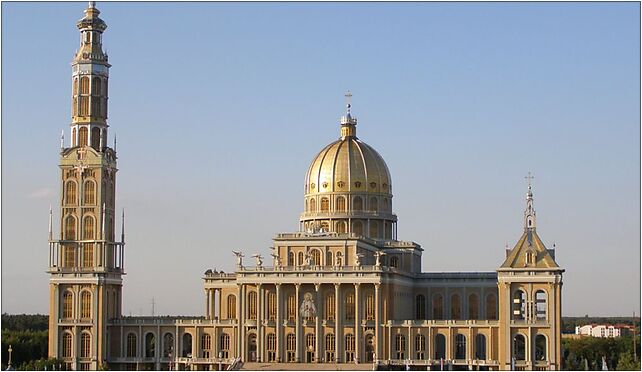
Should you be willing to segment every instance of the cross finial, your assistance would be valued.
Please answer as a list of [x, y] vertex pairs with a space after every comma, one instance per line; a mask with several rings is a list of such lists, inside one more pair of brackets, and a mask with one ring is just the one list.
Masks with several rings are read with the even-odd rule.
[[345, 93], [346, 103], [346, 109], [348, 114], [350, 114], [351, 108], [351, 102], [352, 94], [350, 90], [349, 90]]
[[529, 171], [527, 176], [524, 177], [527, 181], [529, 189], [531, 188], [532, 179], [536, 178], [530, 174], [532, 173]]

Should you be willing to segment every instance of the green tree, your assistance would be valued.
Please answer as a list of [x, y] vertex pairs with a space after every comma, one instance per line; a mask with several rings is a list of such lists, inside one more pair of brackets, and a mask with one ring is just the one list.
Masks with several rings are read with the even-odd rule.
[[617, 365], [617, 370], [640, 370], [640, 362], [635, 362], [632, 354], [629, 350], [629, 352], [625, 352], [620, 354], [618, 360], [619, 358]]

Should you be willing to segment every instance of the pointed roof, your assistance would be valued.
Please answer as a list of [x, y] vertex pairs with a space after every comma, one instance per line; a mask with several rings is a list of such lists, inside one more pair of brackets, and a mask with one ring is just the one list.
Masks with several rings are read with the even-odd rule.
[[516, 245], [508, 254], [506, 259], [499, 270], [506, 269], [560, 269], [550, 252], [545, 246], [537, 234], [534, 229], [527, 229], [522, 235]]
[[526, 208], [524, 214], [524, 232], [513, 249], [507, 252], [507, 256], [504, 262], [497, 271], [512, 270], [548, 270], [552, 269], [561, 270], [554, 259], [554, 249], [551, 250], [547, 249], [537, 234], [536, 229], [534, 203], [531, 180], [533, 179], [530, 172], [526, 178], [528, 182], [528, 189], [526, 197]]

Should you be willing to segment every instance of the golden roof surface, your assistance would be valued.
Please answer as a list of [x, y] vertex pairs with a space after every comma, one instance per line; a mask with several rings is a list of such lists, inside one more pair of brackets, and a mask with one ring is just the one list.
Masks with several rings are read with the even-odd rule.
[[391, 194], [391, 178], [389, 170], [385, 162], [379, 153], [371, 147], [354, 136], [346, 136], [324, 147], [313, 160], [307, 172], [305, 182], [305, 195], [333, 192], [346, 192]]

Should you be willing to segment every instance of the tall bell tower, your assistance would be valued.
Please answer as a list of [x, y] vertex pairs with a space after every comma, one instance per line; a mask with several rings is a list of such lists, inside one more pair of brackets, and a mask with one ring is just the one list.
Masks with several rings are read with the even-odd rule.
[[108, 134], [107, 113], [109, 65], [107, 56], [102, 49], [102, 35], [107, 26], [99, 17], [100, 11], [90, 1], [83, 18], [76, 23], [80, 33], [80, 47], [72, 61], [72, 114], [69, 146], [65, 147], [64, 134], [61, 139], [60, 165], [61, 173], [60, 218], [60, 230], [58, 240], [53, 237], [53, 214], [50, 210], [49, 237], [50, 313], [49, 324], [49, 356], [62, 359], [68, 369], [81, 370], [96, 370], [105, 362], [109, 337], [107, 333], [108, 320], [121, 317], [122, 289], [122, 278], [124, 274], [124, 214], [120, 242], [115, 240], [115, 192], [117, 165], [116, 150], [107, 146]]

